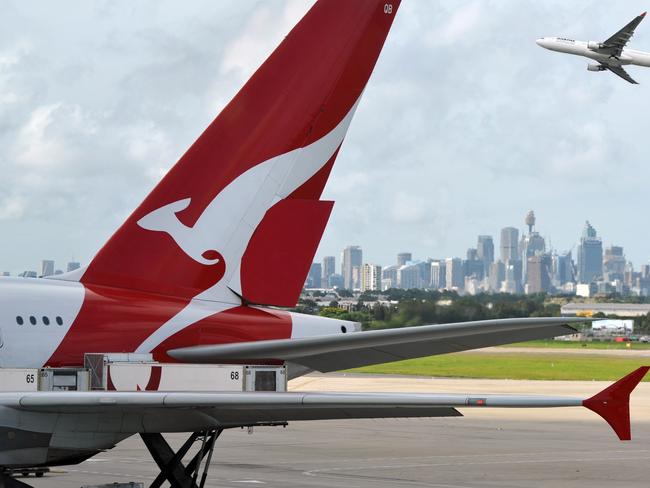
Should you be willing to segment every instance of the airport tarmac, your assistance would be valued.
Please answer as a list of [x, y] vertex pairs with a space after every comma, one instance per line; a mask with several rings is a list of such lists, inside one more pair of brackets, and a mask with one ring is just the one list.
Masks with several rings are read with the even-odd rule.
[[[650, 382], [639, 386], [632, 399], [633, 442], [619, 442], [607, 424], [584, 408], [565, 409], [496, 410], [484, 409], [464, 410], [466, 418], [353, 420], [292, 423], [286, 428], [256, 428], [251, 436], [244, 430], [226, 431], [219, 440], [206, 486], [217, 487], [267, 486], [272, 487], [546, 487], [647, 487], [650, 480]], [[330, 374], [305, 376], [291, 382], [291, 389], [331, 391], [403, 391], [571, 394], [589, 396], [608, 384], [599, 382], [566, 382], [471, 380]], [[138, 437], [133, 437], [113, 449], [79, 465], [63, 468], [40, 479], [28, 479], [36, 487], [75, 487], [101, 483], [134, 481], [149, 484], [155, 476], [156, 468]], [[176, 444], [182, 443], [184, 436], [174, 435], [169, 438]]]

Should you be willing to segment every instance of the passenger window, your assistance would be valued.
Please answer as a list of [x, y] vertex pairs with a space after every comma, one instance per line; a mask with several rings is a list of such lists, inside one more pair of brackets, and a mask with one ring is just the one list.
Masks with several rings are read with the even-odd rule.
[[56, 323], [60, 326], [64, 325], [63, 324], [63, 321], [61, 317], [59, 316], [57, 316], [56, 319]]
[[29, 320], [32, 325], [36, 325], [37, 321], [35, 317], [30, 315]]
[[44, 325], [48, 326], [50, 323], [50, 321], [48, 317], [43, 315], [42, 320], [44, 324]]
[[17, 316], [16, 319], [17, 324], [19, 325], [23, 325], [24, 323], [23, 317], [21, 316]]

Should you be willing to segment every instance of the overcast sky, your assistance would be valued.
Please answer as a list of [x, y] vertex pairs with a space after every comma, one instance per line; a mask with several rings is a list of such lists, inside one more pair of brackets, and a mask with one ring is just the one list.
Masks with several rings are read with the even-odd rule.
[[[538, 216], [538, 229], [560, 251], [572, 249], [589, 219], [607, 244], [620, 244], [637, 267], [650, 259], [650, 227], [646, 218], [650, 175], [649, 158], [650, 69], [630, 67], [628, 72], [642, 84], [635, 87], [609, 73], [586, 72], [587, 59], [544, 51], [533, 42], [541, 36], [565, 36], [585, 40], [604, 40], [645, 9], [646, 2], [634, 0], [597, 4], [590, 0], [555, 1], [489, 0], [404, 0], [323, 196], [337, 202], [317, 255], [338, 254], [346, 244], [361, 244], [365, 261], [392, 265], [398, 251], [412, 251], [417, 258], [463, 255], [480, 234], [493, 234], [498, 247], [498, 230], [506, 225], [523, 228], [524, 215], [533, 208]], [[59, 268], [72, 258], [87, 262], [308, 9], [312, 1], [239, 1], [235, 2], [152, 0], [29, 2], [5, 0], [0, 18], [0, 270], [39, 269], [41, 259], [55, 259]], [[639, 26], [631, 47], [650, 51], [650, 21]]]

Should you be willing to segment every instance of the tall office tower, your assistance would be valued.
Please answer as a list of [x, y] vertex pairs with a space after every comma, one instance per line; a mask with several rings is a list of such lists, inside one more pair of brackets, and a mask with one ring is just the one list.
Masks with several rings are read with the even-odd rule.
[[490, 269], [490, 265], [494, 262], [494, 245], [492, 236], [486, 235], [478, 235], [477, 251], [477, 255], [479, 260], [483, 263], [484, 271], [484, 276], [489, 276]]
[[459, 289], [463, 289], [464, 283], [463, 261], [459, 258], [448, 258], [445, 260], [446, 274], [446, 288], [449, 289], [455, 288]]
[[382, 267], [378, 265], [364, 263], [361, 269], [361, 292], [370, 291], [381, 291], [382, 287]]
[[7, 277], [11, 275], [10, 272], [6, 271], [4, 271], [3, 273], [2, 271], [2, 276], [3, 276]]
[[567, 283], [574, 282], [575, 278], [574, 268], [571, 251], [561, 254], [552, 254], [552, 285], [558, 288]]
[[322, 268], [321, 263], [312, 263], [310, 268], [305, 286], [305, 288], [320, 288], [322, 283]]
[[624, 280], [625, 268], [626, 261], [623, 250], [623, 247], [619, 246], [611, 246], [606, 248], [603, 260], [603, 276], [606, 281]]
[[382, 280], [383, 286], [382, 284], [383, 289], [398, 288], [397, 272], [400, 267], [396, 265], [392, 265], [383, 268], [382, 273]]
[[354, 272], [353, 268], [357, 267], [357, 280], [359, 277], [359, 273], [362, 263], [362, 251], [360, 246], [347, 246], [342, 253], [341, 266], [344, 283], [344, 288], [351, 290], [359, 287], [359, 283], [354, 281], [353, 276]]
[[412, 261], [412, 253], [408, 252], [403, 252], [405, 253], [399, 253], [397, 256], [397, 266], [402, 266], [404, 265], [408, 263], [406, 262]]
[[322, 288], [329, 288], [329, 277], [336, 273], [335, 264], [335, 256], [325, 256], [322, 261]]
[[70, 272], [80, 268], [80, 263], [78, 262], [72, 261], [67, 263], [67, 272]]
[[518, 251], [519, 231], [513, 227], [508, 227], [501, 229], [500, 238], [500, 247], [501, 261], [505, 263], [509, 261], [515, 261], [520, 259]]
[[589, 284], [602, 276], [603, 266], [603, 255], [602, 242], [594, 227], [587, 221], [578, 247], [578, 279], [579, 283]]
[[520, 292], [520, 287], [518, 281], [518, 276], [520, 276], [520, 272], [517, 268], [520, 261], [511, 261], [505, 264], [505, 278], [501, 285], [500, 291], [504, 293], [516, 294]]
[[397, 277], [398, 287], [405, 290], [423, 288], [424, 284], [422, 279], [420, 266], [421, 262], [414, 262], [412, 261], [398, 268], [397, 273]]
[[430, 287], [435, 290], [438, 289], [444, 289], [446, 286], [446, 269], [444, 260], [433, 260], [431, 263], [431, 274]]
[[470, 277], [474, 278], [478, 280], [482, 280], [484, 276], [484, 267], [483, 262], [478, 259], [478, 253], [477, 249], [473, 248], [469, 248], [467, 251], [467, 259], [463, 262], [464, 270], [464, 277]]
[[490, 291], [495, 292], [500, 292], [502, 282], [505, 280], [505, 265], [502, 261], [498, 261], [490, 264], [490, 269], [488, 277], [488, 284]]
[[52, 260], [43, 260], [42, 263], [42, 269], [41, 276], [45, 277], [54, 275], [54, 261]]
[[538, 254], [529, 258], [528, 259], [528, 277], [526, 285], [526, 293], [531, 294], [535, 293], [548, 292], [551, 290], [551, 281], [550, 277], [552, 262], [550, 254]]

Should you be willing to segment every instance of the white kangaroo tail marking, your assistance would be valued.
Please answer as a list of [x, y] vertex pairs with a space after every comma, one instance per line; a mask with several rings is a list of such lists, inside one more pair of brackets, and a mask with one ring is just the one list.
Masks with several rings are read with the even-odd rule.
[[186, 198], [161, 207], [153, 211], [140, 219], [137, 223], [142, 228], [153, 231], [159, 231], [168, 233], [172, 238], [187, 255], [199, 263], [206, 265], [213, 265], [219, 262], [218, 258], [212, 259], [208, 259], [203, 255], [213, 249], [201, 249], [202, 242], [194, 238], [193, 228], [185, 225], [177, 218], [176, 213], [186, 209], [191, 203], [191, 198]]
[[[348, 113], [331, 132], [309, 145], [272, 158], [251, 168], [227, 185], [206, 208], [192, 228], [179, 223], [175, 213], [189, 206], [189, 199], [180, 200], [156, 209], [141, 219], [137, 224], [146, 229], [167, 232], [183, 251], [195, 261], [207, 264], [201, 254], [207, 250], [215, 250], [219, 252], [227, 265], [224, 277], [210, 288], [196, 295], [186, 307], [155, 331], [137, 347], [137, 352], [150, 352], [167, 338], [217, 310], [234, 306], [232, 290], [241, 295], [240, 268], [241, 259], [254, 232], [268, 210], [281, 199], [285, 198], [307, 181], [327, 163], [342, 143], [360, 99], [358, 99]], [[199, 305], [202, 300], [211, 301], [216, 309], [209, 311]]]

